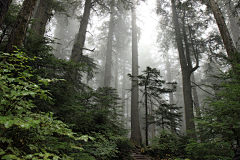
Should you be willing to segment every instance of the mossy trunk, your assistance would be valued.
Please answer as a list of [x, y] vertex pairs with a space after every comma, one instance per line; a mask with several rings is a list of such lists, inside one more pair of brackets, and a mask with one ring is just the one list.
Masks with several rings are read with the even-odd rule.
[[222, 13], [218, 5], [215, 1], [216, 0], [209, 0], [210, 5], [216, 21], [222, 38], [223, 40], [224, 45], [227, 52], [228, 58], [234, 61], [236, 61], [236, 59], [234, 59], [234, 55], [232, 54], [236, 53], [236, 49], [233, 42], [226, 24]]
[[46, 27], [47, 21], [50, 20], [50, 19], [52, 15], [52, 3], [51, 5], [52, 0], [40, 0], [36, 13], [34, 19], [34, 21], [31, 28], [36, 34], [36, 35], [40, 36], [44, 36], [45, 31]]
[[[190, 77], [193, 70], [192, 68], [191, 61], [189, 56], [189, 52], [188, 50], [185, 56], [185, 54], [182, 39], [181, 32], [176, 9], [175, 2], [176, 1], [172, 0], [172, 4], [173, 20], [175, 29], [176, 39], [179, 55], [180, 63], [182, 71], [182, 76], [183, 90], [184, 104], [185, 110], [185, 114], [186, 130], [195, 130], [194, 118], [193, 109], [193, 104], [192, 93]], [[192, 134], [189, 134], [189, 136], [193, 137], [196, 135]], [[185, 41], [187, 41], [186, 38]]]
[[[91, 0], [85, 0], [85, 4], [83, 16], [80, 23], [80, 27], [73, 47], [71, 56], [70, 57], [70, 61], [77, 63], [79, 63], [83, 54], [83, 48], [85, 43], [87, 28], [88, 23], [90, 15], [90, 13], [92, 5]], [[77, 79], [76, 74], [77, 76], [77, 71], [73, 71], [71, 74], [71, 77], [74, 82]]]
[[13, 0], [1, 0], [0, 3], [0, 30], [1, 30], [5, 17], [10, 5], [12, 1]]
[[36, 4], [37, 2], [37, 0], [24, 0], [22, 7], [19, 13], [14, 26], [12, 30], [11, 34], [9, 38], [8, 43], [6, 47], [6, 52], [12, 52], [13, 48], [13, 46], [22, 47], [23, 43], [26, 33], [30, 20]]

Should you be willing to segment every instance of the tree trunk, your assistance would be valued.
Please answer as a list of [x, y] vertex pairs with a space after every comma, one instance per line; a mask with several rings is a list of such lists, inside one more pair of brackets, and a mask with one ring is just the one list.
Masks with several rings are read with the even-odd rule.
[[89, 20], [91, 8], [92, 7], [91, 0], [86, 0], [85, 3], [84, 11], [83, 16], [80, 23], [80, 27], [78, 32], [76, 42], [75, 42], [73, 47], [72, 52], [70, 59], [72, 61], [76, 63], [79, 63], [83, 54], [83, 49], [85, 42], [86, 35], [88, 22]]
[[[83, 16], [80, 23], [80, 27], [78, 32], [76, 42], [74, 44], [70, 58], [70, 61], [77, 63], [79, 63], [83, 54], [83, 49], [85, 42], [86, 35], [88, 22], [89, 20], [91, 8], [92, 7], [91, 0], [85, 0], [85, 4]], [[74, 82], [77, 78], [76, 77], [77, 73], [76, 72], [78, 71], [73, 71], [73, 73], [71, 73], [71, 77]]]
[[[171, 65], [169, 61], [169, 57], [167, 52], [166, 55], [167, 53], [166, 58], [166, 63], [167, 77], [167, 81], [170, 82], [172, 81], [171, 70]], [[174, 104], [174, 100], [173, 93], [169, 93], [169, 104], [172, 105]], [[176, 133], [176, 128], [175, 127], [171, 127], [172, 133], [176, 134], [177, 132]], [[171, 112], [174, 112], [174, 110], [171, 110]], [[172, 121], [176, 121], [174, 119]], [[173, 123], [175, 122], [171, 122]]]
[[25, 36], [28, 26], [29, 22], [35, 7], [37, 0], [24, 0], [22, 7], [19, 13], [14, 26], [12, 30], [11, 34], [9, 38], [8, 43], [6, 47], [6, 52], [12, 52], [14, 46], [22, 47]]
[[146, 80], [145, 87], [145, 128], [146, 128], [145, 132], [145, 136], [146, 146], [148, 146], [148, 101], [147, 97], [148, 99], [147, 94], [147, 84], [146, 84], [148, 81], [148, 75]]
[[113, 37], [114, 21], [114, 5], [112, 2], [111, 7], [111, 12], [109, 24], [108, 40], [107, 45], [107, 51], [105, 67], [105, 72], [104, 83], [104, 87], [110, 87], [111, 80], [112, 74], [111, 76], [112, 60], [112, 49]]
[[0, 30], [1, 30], [5, 17], [10, 5], [12, 1], [13, 0], [1, 0], [0, 3]]
[[201, 112], [199, 102], [198, 95], [195, 82], [195, 77], [193, 72], [191, 76], [191, 81], [193, 82], [192, 85], [192, 89], [194, 101], [194, 106], [196, 113], [197, 117], [201, 117]]
[[[192, 95], [190, 78], [192, 70], [192, 67], [188, 65], [189, 61], [188, 57], [186, 61], [186, 59], [184, 51], [181, 33], [179, 24], [178, 19], [178, 17], [174, 0], [172, 0], [172, 6], [173, 20], [175, 29], [176, 39], [179, 55], [180, 63], [182, 71], [182, 75], [183, 91], [184, 102], [185, 110], [185, 116], [186, 126], [186, 130], [195, 130], [194, 118], [193, 109], [193, 104]], [[193, 133], [188, 135], [194, 137]]]
[[51, 2], [50, 0], [40, 0], [37, 11], [36, 12], [34, 19], [34, 21], [32, 25], [31, 29], [35, 31], [36, 35], [40, 36], [44, 36], [46, 26], [48, 19], [49, 21], [52, 15], [52, 11], [51, 13], [52, 9]]
[[115, 67], [115, 89], [118, 89], [118, 56], [116, 53], [116, 59], [115, 64], [116, 62]]
[[[152, 139], [155, 138], [155, 124], [153, 122], [151, 129], [152, 133], [152, 138], [151, 136]], [[154, 108], [152, 104], [152, 101], [151, 104], [151, 108], [150, 113], [152, 116], [152, 110], [153, 112]], [[154, 120], [155, 120], [155, 119], [154, 118]]]
[[135, 9], [135, 1], [133, 1], [133, 5], [134, 3], [131, 13], [132, 11], [132, 77], [133, 75], [132, 82], [131, 101], [131, 137], [130, 139], [136, 144], [140, 145], [142, 142], [140, 128], [139, 119], [138, 100], [139, 93], [138, 82], [138, 50], [137, 39], [138, 41], [137, 34], [136, 16]]
[[122, 88], [122, 99], [123, 113], [123, 118], [126, 116], [124, 116], [126, 112], [126, 110], [125, 98], [126, 92], [125, 93], [126, 86], [126, 64], [125, 66], [126, 63], [124, 59], [123, 60], [123, 69], [122, 67], [123, 71]]
[[227, 14], [229, 18], [230, 25], [230, 29], [232, 36], [232, 38], [234, 42], [235, 47], [237, 48], [238, 52], [240, 52], [240, 42], [239, 38], [240, 34], [239, 27], [237, 23], [236, 17], [234, 17], [233, 13], [234, 5], [233, 7], [233, 3], [234, 2], [230, 1], [226, 3], [227, 13]]
[[224, 45], [227, 52], [228, 58], [234, 61], [235, 60], [233, 54], [236, 53], [236, 47], [235, 49], [233, 41], [230, 35], [226, 24], [223, 16], [221, 11], [219, 7], [215, 1], [216, 0], [209, 0], [210, 5], [216, 21], [222, 38], [223, 40]]

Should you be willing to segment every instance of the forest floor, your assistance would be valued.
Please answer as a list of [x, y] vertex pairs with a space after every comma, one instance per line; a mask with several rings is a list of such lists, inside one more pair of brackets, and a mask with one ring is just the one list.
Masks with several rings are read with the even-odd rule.
[[136, 160], [151, 160], [151, 158], [147, 155], [142, 154], [141, 149], [142, 148], [137, 148], [137, 147], [133, 150], [132, 155], [132, 157]]

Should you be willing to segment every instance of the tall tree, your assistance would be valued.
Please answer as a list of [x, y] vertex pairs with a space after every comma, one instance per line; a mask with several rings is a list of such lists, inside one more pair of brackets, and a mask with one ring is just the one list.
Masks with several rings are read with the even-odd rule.
[[34, 18], [35, 20], [31, 28], [31, 29], [35, 31], [35, 32], [38, 36], [42, 36], [44, 35], [47, 22], [51, 17], [52, 15], [52, 5], [53, 1], [51, 0], [40, 0], [36, 13]]
[[192, 88], [193, 95], [194, 105], [195, 111], [197, 116], [200, 117], [201, 116], [201, 112], [199, 102], [198, 94], [196, 86], [197, 86], [195, 79], [195, 76], [193, 72], [191, 76]]
[[1, 31], [1, 27], [4, 21], [5, 17], [6, 14], [12, 1], [13, 0], [1, 0], [0, 3], [0, 29]]
[[131, 9], [132, 17], [132, 77], [133, 75], [132, 82], [131, 101], [131, 138], [130, 138], [133, 142], [137, 144], [141, 144], [142, 142], [140, 129], [139, 118], [138, 101], [139, 95], [138, 80], [137, 75], [138, 77], [138, 46], [137, 42], [138, 38], [137, 31], [136, 16], [136, 12], [135, 10], [136, 4], [135, 0], [133, 0], [133, 5]]
[[13, 28], [10, 36], [5, 50], [6, 52], [10, 52], [13, 50], [13, 46], [17, 46], [20, 47], [23, 45], [23, 41], [25, 37], [26, 32], [28, 27], [29, 22], [35, 7], [37, 0], [24, 0], [22, 7], [19, 13], [15, 23], [14, 28]]
[[[71, 55], [70, 60], [71, 61], [76, 62], [74, 63], [79, 63], [83, 54], [83, 51], [86, 37], [87, 27], [90, 15], [90, 13], [92, 5], [92, 0], [85, 0], [85, 4], [83, 16], [80, 22], [80, 27], [78, 32], [77, 37], [74, 44]], [[75, 80], [76, 80], [76, 73], [72, 73], [71, 76], [72, 79]]]
[[227, 13], [229, 19], [230, 25], [230, 29], [233, 41], [234, 41], [234, 44], [238, 51], [240, 51], [240, 39], [239, 41], [240, 34], [240, 30], [238, 25], [237, 18], [238, 17], [235, 13], [235, 10], [234, 5], [232, 1], [228, 1], [224, 0], [226, 1], [226, 5]]
[[[167, 52], [166, 54], [166, 63], [167, 77], [167, 81], [170, 82], [172, 81], [171, 66], [169, 59], [169, 56]], [[169, 95], [169, 104], [172, 105], [174, 104], [174, 101], [173, 92], [170, 92]], [[174, 129], [174, 126], [172, 126], [171, 131], [176, 134], [176, 126]], [[171, 112], [174, 112], [174, 110], [171, 110]]]
[[[196, 65], [193, 69], [191, 62], [192, 64], [190, 57], [190, 53], [188, 44], [185, 29], [185, 23], [184, 25], [185, 19], [184, 21], [185, 15], [183, 18], [183, 28], [182, 26], [183, 32], [183, 39], [185, 43], [186, 51], [186, 55], [185, 53], [183, 45], [182, 37], [180, 28], [180, 24], [179, 24], [177, 11], [175, 1], [173, 0], [171, 0], [172, 6], [173, 21], [175, 30], [175, 36], [177, 44], [179, 55], [180, 63], [182, 71], [183, 94], [184, 96], [185, 115], [186, 123], [186, 129], [189, 130], [195, 130], [194, 118], [193, 109], [193, 104], [192, 93], [190, 77], [192, 72], [194, 72], [198, 67], [198, 59]], [[191, 134], [190, 136], [195, 136]]]
[[236, 60], [233, 54], [237, 53], [236, 52], [236, 49], [233, 42], [226, 24], [222, 13], [218, 5], [215, 0], [209, 0], [209, 3], [211, 7], [213, 13], [219, 29], [221, 36], [223, 40], [224, 45], [227, 52], [228, 58], [236, 62]]
[[115, 4], [114, 0], [112, 0], [110, 6], [111, 4], [111, 11], [109, 25], [108, 39], [107, 46], [107, 51], [105, 67], [105, 72], [104, 83], [104, 87], [110, 87], [111, 80], [112, 74], [111, 75], [112, 61], [112, 54], [113, 40], [114, 24], [114, 2]]

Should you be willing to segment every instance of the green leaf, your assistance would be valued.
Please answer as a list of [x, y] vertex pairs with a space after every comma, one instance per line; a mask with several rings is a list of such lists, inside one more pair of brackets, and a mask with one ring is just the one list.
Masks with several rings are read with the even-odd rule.
[[32, 159], [34, 155], [30, 154], [24, 157], [27, 159]]
[[3, 149], [0, 148], [0, 155], [2, 155], [6, 153]]
[[1, 157], [1, 159], [12, 160], [13, 159], [17, 159], [19, 158], [14, 155], [10, 154], [8, 155], [4, 155], [6, 156]]
[[6, 128], [8, 128], [12, 126], [14, 122], [13, 120], [10, 120], [4, 123], [4, 124]]

